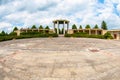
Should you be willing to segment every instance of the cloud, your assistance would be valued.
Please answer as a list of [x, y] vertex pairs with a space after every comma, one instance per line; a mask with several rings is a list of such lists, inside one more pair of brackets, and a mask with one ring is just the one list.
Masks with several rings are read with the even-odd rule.
[[[28, 0], [0, 0], [0, 17], [1, 29], [7, 30], [9, 26], [9, 32], [14, 26], [18, 26], [19, 28], [24, 27], [30, 27], [35, 24], [36, 25], [38, 26], [41, 25], [47, 26], [48, 24], [51, 28], [53, 27], [52, 20], [57, 19], [66, 19], [70, 20], [70, 27], [73, 23], [74, 24], [78, 25], [76, 26], [83, 25], [84, 28], [86, 24], [90, 24], [92, 27], [96, 24], [101, 25], [102, 20], [104, 20], [107, 22], [108, 26], [109, 29], [120, 28], [120, 24], [119, 23], [120, 19], [119, 14], [120, 16], [120, 0], [72, 0], [74, 1], [68, 0]], [[4, 22], [4, 26], [3, 24]]]
[[120, 4], [118, 6], [117, 4], [117, 9], [120, 13]]
[[9, 31], [9, 33], [12, 29], [12, 24], [5, 22], [0, 22], [0, 31], [5, 30], [5, 31]]

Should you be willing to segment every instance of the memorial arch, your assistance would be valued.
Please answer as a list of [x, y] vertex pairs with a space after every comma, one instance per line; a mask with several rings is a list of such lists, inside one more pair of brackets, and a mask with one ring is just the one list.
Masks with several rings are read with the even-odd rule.
[[[60, 24], [63, 24], [63, 34], [65, 34], [66, 30], [68, 33], [69, 26], [69, 22], [71, 21], [65, 20], [55, 20], [53, 21], [54, 27], [54, 31], [56, 27], [57, 31], [57, 34], [59, 34]], [[67, 31], [66, 28], [66, 26], [67, 27]], [[67, 26], [66, 25], [67, 23]]]

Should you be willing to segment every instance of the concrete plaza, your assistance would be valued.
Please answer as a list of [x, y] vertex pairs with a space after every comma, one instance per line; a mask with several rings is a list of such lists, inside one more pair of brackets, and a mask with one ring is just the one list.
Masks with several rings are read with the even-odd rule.
[[78, 38], [68, 38], [61, 37], [57, 38], [41, 38], [25, 39], [8, 41], [4, 42], [0, 42], [0, 80], [120, 80], [120, 41], [114, 40], [104, 40], [98, 39]]

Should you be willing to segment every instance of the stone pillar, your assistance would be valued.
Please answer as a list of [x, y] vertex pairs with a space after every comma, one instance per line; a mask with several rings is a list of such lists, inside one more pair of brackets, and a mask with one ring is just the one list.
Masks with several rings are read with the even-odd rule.
[[27, 28], [26, 31], [27, 33]]
[[83, 29], [83, 34], [85, 31], [85, 29]]
[[89, 35], [91, 35], [91, 29], [89, 29]]
[[20, 36], [21, 31], [19, 31], [21, 30], [13, 31], [17, 33], [17, 36]]
[[97, 35], [97, 30], [95, 30], [95, 35]]
[[59, 34], [59, 21], [57, 21], [57, 34]]
[[39, 33], [39, 28], [38, 31]]
[[69, 21], [67, 24], [67, 32], [68, 34], [69, 25]]
[[65, 20], [63, 23], [63, 34], [65, 34]]
[[55, 29], [55, 21], [53, 24], [54, 28], [54, 32], [56, 32]]

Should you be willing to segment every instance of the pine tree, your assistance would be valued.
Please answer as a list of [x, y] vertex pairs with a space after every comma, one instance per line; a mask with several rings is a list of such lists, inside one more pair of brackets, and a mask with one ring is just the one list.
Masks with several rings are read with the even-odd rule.
[[6, 36], [7, 35], [3, 30], [0, 34], [0, 36]]
[[102, 21], [101, 26], [102, 29], [107, 30], [107, 25], [105, 21]]
[[46, 26], [45, 30], [46, 29], [50, 29], [49, 26]]
[[31, 29], [36, 29], [36, 25], [33, 25]]
[[82, 25], [80, 25], [79, 29], [82, 29]]
[[72, 29], [77, 29], [77, 27], [74, 23], [72, 26]]
[[87, 25], [86, 26], [86, 27], [84, 28], [89, 29], [91, 28], [89, 24]]
[[13, 30], [14, 31], [18, 30], [17, 26], [16, 28], [15, 26]]
[[94, 27], [94, 29], [99, 29], [98, 25], [96, 24]]
[[43, 29], [43, 27], [44, 26], [40, 25], [39, 29]]

